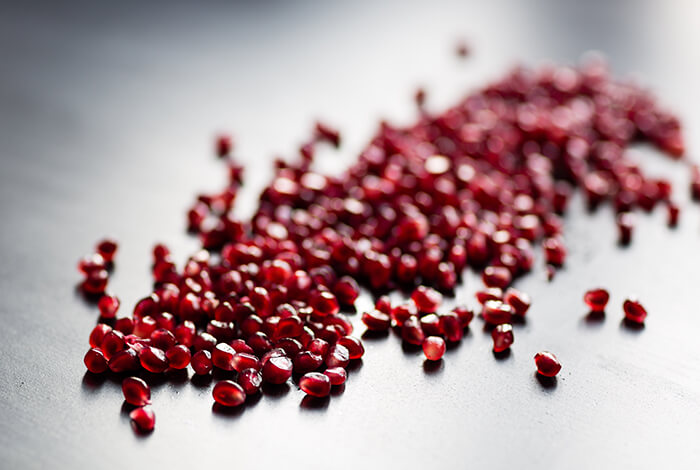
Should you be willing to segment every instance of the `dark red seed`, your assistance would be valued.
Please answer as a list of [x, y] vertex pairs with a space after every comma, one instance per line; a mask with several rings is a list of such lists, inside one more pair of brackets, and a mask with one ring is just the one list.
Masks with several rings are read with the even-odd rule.
[[348, 276], [344, 276], [339, 279], [334, 288], [334, 292], [339, 302], [344, 305], [353, 305], [359, 294], [359, 286], [355, 280]]
[[566, 250], [563, 243], [561, 239], [557, 238], [548, 238], [543, 242], [543, 246], [545, 251], [546, 262], [551, 265], [556, 266], [563, 266], [566, 256]]
[[168, 330], [163, 328], [160, 328], [153, 331], [150, 336], [151, 344], [155, 347], [164, 351], [166, 351], [177, 344], [177, 340], [174, 334]]
[[669, 227], [677, 227], [678, 223], [680, 211], [679, 207], [675, 204], [670, 202], [667, 205], [668, 216], [667, 221]]
[[443, 356], [446, 350], [446, 346], [445, 342], [441, 337], [435, 336], [430, 336], [424, 339], [422, 346], [424, 354], [427, 359], [432, 361], [436, 361], [440, 360]]
[[274, 336], [277, 338], [289, 337], [292, 338], [298, 337], [303, 332], [304, 322], [297, 316], [295, 315], [279, 320]]
[[291, 376], [293, 369], [293, 363], [289, 358], [283, 355], [272, 355], [264, 364], [262, 370], [262, 376], [265, 382], [273, 384], [281, 384], [287, 381]]
[[331, 385], [335, 386], [345, 383], [347, 377], [347, 373], [345, 369], [341, 367], [333, 367], [331, 368], [327, 368], [324, 373], [330, 380]]
[[377, 300], [375, 304], [375, 309], [381, 312], [386, 314], [390, 314], [392, 310], [391, 301], [388, 296], [384, 295], [385, 296], [380, 296]]
[[166, 357], [168, 361], [170, 367], [174, 369], [183, 369], [187, 367], [191, 360], [191, 353], [189, 348], [182, 344], [179, 344], [172, 347], [166, 351]]
[[220, 134], [216, 139], [216, 152], [217, 156], [222, 157], [229, 155], [233, 147], [233, 140], [231, 136], [226, 134]]
[[93, 373], [100, 373], [105, 372], [108, 368], [108, 362], [101, 350], [97, 348], [92, 348], [84, 355], [84, 362], [88, 370]]
[[229, 343], [234, 350], [238, 353], [244, 353], [254, 355], [254, 351], [244, 340], [240, 339], [235, 339]]
[[97, 348], [101, 347], [104, 338], [106, 334], [112, 331], [112, 328], [108, 325], [102, 323], [98, 323], [93, 329], [90, 335], [89, 339], [89, 343], [92, 348]]
[[122, 391], [126, 402], [135, 406], [144, 406], [151, 403], [151, 390], [147, 383], [143, 380], [137, 377], [127, 377], [122, 382]]
[[330, 393], [331, 385], [330, 378], [325, 374], [317, 372], [310, 372], [302, 376], [299, 382], [299, 385], [302, 391], [309, 395], [316, 397], [325, 397]]
[[642, 306], [640, 302], [635, 299], [626, 299], [623, 304], [623, 308], [625, 316], [625, 319], [631, 322], [639, 324], [644, 324], [647, 314], [646, 309]]
[[212, 351], [216, 345], [217, 341], [215, 337], [207, 332], [202, 332], [193, 337], [192, 346], [196, 351], [203, 350]]
[[163, 373], [168, 367], [168, 361], [164, 352], [157, 348], [146, 346], [139, 354], [139, 359], [143, 368], [154, 373]]
[[322, 357], [325, 357], [329, 350], [330, 346], [328, 342], [320, 338], [316, 338], [310, 342], [307, 348], [309, 351]]
[[246, 394], [242, 386], [237, 383], [230, 380], [222, 380], [215, 385], [212, 391], [212, 395], [215, 401], [222, 406], [231, 407], [239, 406], [245, 402]]
[[347, 336], [340, 338], [336, 343], [343, 346], [348, 350], [350, 360], [361, 358], [364, 354], [365, 350], [361, 340], [355, 337], [351, 336]]
[[233, 363], [234, 355], [236, 355], [236, 351], [227, 343], [218, 343], [212, 351], [212, 364], [216, 367], [228, 371], [234, 370], [234, 365]]
[[134, 326], [133, 318], [128, 317], [123, 317], [116, 320], [115, 323], [114, 329], [126, 335], [132, 334]]
[[463, 336], [463, 329], [462, 322], [456, 313], [452, 312], [440, 315], [440, 326], [446, 340], [450, 342], [460, 342]]
[[508, 286], [512, 280], [511, 272], [507, 268], [500, 266], [487, 266], [482, 275], [482, 280], [487, 287], [498, 288], [502, 289]]
[[454, 307], [453, 311], [459, 318], [463, 329], [470, 324], [474, 317], [474, 312], [470, 309], [466, 307]]
[[212, 370], [213, 366], [211, 359], [211, 353], [206, 350], [201, 350], [192, 355], [191, 361], [191, 365], [196, 375], [206, 375]]
[[255, 356], [247, 353], [241, 352], [234, 355], [232, 359], [232, 366], [237, 372], [241, 372], [246, 369], [251, 369], [260, 370], [260, 360]]
[[492, 300], [503, 301], [503, 293], [502, 289], [498, 288], [489, 288], [477, 292], [476, 295], [477, 301], [483, 306], [487, 301]]
[[98, 307], [102, 318], [114, 318], [117, 312], [120, 305], [120, 301], [116, 296], [110, 295], [104, 295], [99, 299], [98, 303]]
[[274, 347], [284, 350], [287, 356], [291, 358], [301, 351], [303, 348], [300, 342], [295, 339], [291, 338], [280, 338], [274, 345]]
[[510, 323], [513, 312], [513, 308], [509, 305], [500, 301], [490, 300], [485, 303], [483, 307], [482, 314], [485, 321], [490, 324], [495, 325], [506, 323]]
[[325, 362], [326, 366], [330, 368], [335, 367], [341, 367], [345, 368], [349, 364], [350, 358], [350, 354], [347, 348], [340, 344], [333, 344], [330, 348], [325, 358]]
[[531, 305], [531, 301], [529, 296], [523, 292], [513, 288], [510, 288], [505, 291], [504, 301], [513, 308], [513, 314], [519, 316], [524, 317]]
[[90, 271], [86, 276], [81, 286], [84, 292], [90, 295], [100, 295], [104, 293], [108, 283], [109, 277], [108, 273], [105, 269]]
[[553, 377], [557, 375], [561, 369], [561, 365], [554, 354], [547, 351], [543, 351], [536, 354], [534, 358], [538, 373], [546, 377]]
[[507, 323], [503, 323], [498, 325], [493, 329], [491, 333], [493, 341], [493, 350], [498, 353], [506, 350], [510, 348], [514, 341], [514, 337], [512, 327], [513, 326]]
[[316, 138], [320, 141], [321, 140], [328, 142], [337, 148], [340, 144], [340, 135], [339, 131], [324, 123], [318, 122], [317, 121], [315, 129]]
[[137, 408], [130, 412], [129, 416], [134, 427], [136, 431], [143, 432], [149, 432], [153, 430], [155, 426], [155, 415], [152, 410], [150, 406], [146, 406]]
[[295, 373], [303, 374], [309, 372], [316, 370], [323, 364], [323, 358], [321, 355], [315, 354], [309, 351], [301, 351], [294, 357], [293, 364], [293, 368]]
[[117, 353], [111, 357], [108, 363], [110, 370], [116, 373], [119, 373], [131, 371], [138, 369], [139, 365], [139, 360], [138, 353], [132, 349], [126, 349]]
[[186, 320], [174, 329], [174, 333], [178, 342], [188, 347], [192, 347], [196, 332], [196, 328], [194, 324], [190, 321]]
[[335, 296], [330, 291], [317, 291], [311, 296], [310, 303], [311, 307], [314, 309], [314, 313], [320, 316], [333, 315], [337, 314], [340, 309], [339, 304]]
[[609, 300], [609, 294], [607, 290], [600, 288], [587, 291], [584, 295], [584, 301], [588, 306], [592, 312], [600, 312], [604, 311]]
[[362, 322], [366, 325], [369, 330], [378, 331], [385, 331], [389, 329], [391, 325], [391, 318], [389, 315], [378, 310], [372, 310], [367, 312], [363, 313], [362, 318]]
[[419, 319], [415, 316], [411, 316], [404, 322], [401, 331], [402, 335], [402, 339], [408, 343], [416, 345], [421, 345], [425, 338], [425, 335], [422, 329]]
[[397, 326], [403, 326], [404, 322], [409, 318], [418, 314], [418, 310], [413, 300], [395, 307], [391, 310], [391, 316], [393, 320]]
[[82, 274], [88, 275], [93, 272], [105, 270], [106, 262], [102, 256], [98, 254], [93, 254], [84, 257], [79, 261], [78, 265], [78, 269]]
[[134, 327], [133, 334], [139, 337], [144, 338], [149, 338], [152, 333], [157, 329], [157, 322], [153, 317], [149, 316], [145, 316], [136, 320]]
[[433, 313], [420, 317], [421, 328], [422, 328], [426, 336], [433, 336], [442, 335], [443, 333], [442, 327], [440, 323], [440, 318], [437, 314]]
[[411, 298], [419, 310], [426, 313], [434, 313], [442, 303], [442, 295], [437, 291], [431, 288], [423, 286], [419, 286], [412, 292]]
[[115, 255], [118, 247], [117, 242], [111, 239], [104, 239], [97, 244], [96, 250], [98, 254], [102, 256], [106, 263], [112, 262]]
[[252, 395], [258, 392], [262, 384], [262, 375], [258, 370], [250, 368], [252, 369], [246, 369], [239, 372], [237, 380], [247, 395]]
[[104, 354], [108, 359], [115, 355], [118, 352], [123, 350], [126, 346], [125, 336], [121, 332], [112, 330], [105, 335], [102, 341], [101, 348]]

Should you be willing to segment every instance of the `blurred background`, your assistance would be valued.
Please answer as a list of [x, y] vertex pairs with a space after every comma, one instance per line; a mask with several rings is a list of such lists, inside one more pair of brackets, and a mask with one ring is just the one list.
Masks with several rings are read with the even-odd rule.
[[[269, 180], [274, 156], [293, 157], [318, 118], [342, 129], [343, 148], [320, 155], [320, 170], [336, 173], [355, 157], [383, 119], [406, 124], [417, 117], [412, 95], [420, 85], [427, 90], [429, 109], [440, 110], [517, 63], [536, 65], [546, 61], [575, 63], [586, 50], [603, 51], [616, 75], [636, 77], [683, 119], [691, 161], [700, 147], [698, 24], [700, 4], [692, 1], [502, 1], [486, 2], [33, 2], [0, 2], [0, 312], [4, 327], [0, 337], [0, 460], [5, 468], [110, 468], [127, 463], [193, 465], [228, 463], [242, 467], [278, 465], [343, 468], [466, 465], [478, 468], [590, 467], [655, 468], [672, 462], [687, 469], [700, 460], [700, 353], [695, 334], [700, 326], [697, 303], [699, 209], [688, 202], [688, 169], [642, 147], [637, 151], [648, 174], [672, 178], [683, 212], [678, 230], [666, 229], [662, 210], [641, 218], [632, 247], [619, 250], [609, 207], [587, 216], [578, 200], [566, 221], [571, 257], [566, 269], [549, 285], [541, 268], [518, 283], [534, 300], [531, 319], [517, 334], [513, 355], [501, 362], [492, 358], [490, 337], [475, 326], [460, 347], [449, 351], [441, 368], [425, 372], [420, 354], [402, 352], [397, 337], [369, 343], [363, 365], [351, 374], [344, 393], [331, 399], [323, 409], [304, 409], [298, 389], [264, 399], [231, 417], [212, 413], [210, 387], [166, 383], [153, 388], [158, 429], [145, 439], [130, 432], [118, 383], [85, 381], [82, 357], [98, 313], [75, 293], [77, 260], [106, 234], [121, 242], [110, 286], [121, 298], [124, 312], [150, 290], [150, 247], [165, 241], [181, 261], [198, 246], [185, 233], [185, 210], [198, 192], [218, 189], [225, 180], [224, 167], [213, 157], [213, 136], [222, 131], [234, 133], [237, 158], [246, 165], [246, 189], [237, 210], [251, 214], [260, 188]], [[581, 297], [587, 287], [609, 286], [616, 306], [631, 292], [643, 293], [650, 316], [644, 332], [622, 330], [615, 312], [602, 323], [587, 324]], [[555, 350], [565, 367], [555, 388], [543, 388], [533, 376], [532, 354], [542, 349]], [[454, 47], [463, 39], [472, 50], [466, 59], [457, 58]], [[456, 296], [468, 300], [477, 285], [469, 280]]]

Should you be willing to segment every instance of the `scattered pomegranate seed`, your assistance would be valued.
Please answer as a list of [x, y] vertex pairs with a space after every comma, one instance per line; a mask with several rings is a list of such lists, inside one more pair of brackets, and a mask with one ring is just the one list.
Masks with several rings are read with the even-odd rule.
[[510, 348], [514, 341], [514, 337], [513, 332], [512, 325], [507, 323], [503, 323], [498, 325], [493, 329], [491, 333], [493, 341], [493, 348], [494, 352], [499, 353], [504, 351]]
[[450, 342], [460, 342], [463, 336], [463, 328], [462, 321], [458, 315], [454, 312], [451, 312], [440, 315], [439, 320], [440, 328], [445, 337], [446, 340]]
[[561, 365], [554, 354], [547, 351], [543, 351], [536, 354], [534, 358], [538, 373], [546, 377], [553, 377], [557, 375], [561, 369]]
[[98, 304], [98, 309], [99, 307], [101, 317], [107, 319], [115, 317], [117, 312], [120, 305], [120, 301], [116, 296], [110, 295], [104, 295], [99, 299]]
[[367, 312], [363, 313], [362, 318], [362, 322], [366, 325], [369, 330], [378, 331], [385, 331], [389, 329], [391, 325], [391, 317], [385, 313], [378, 310], [372, 310]]
[[113, 260], [116, 253], [118, 247], [117, 242], [111, 239], [104, 239], [97, 244], [96, 250], [99, 255], [103, 258], [106, 263], [111, 263]]
[[584, 301], [588, 306], [592, 312], [603, 312], [609, 300], [609, 294], [607, 290], [600, 288], [587, 291], [584, 295]]
[[667, 222], [669, 227], [677, 227], [678, 223], [680, 211], [679, 207], [673, 203], [669, 202], [667, 205], [668, 217]]
[[139, 360], [138, 353], [133, 349], [127, 349], [117, 353], [110, 358], [108, 364], [109, 368], [112, 372], [119, 373], [137, 370], [139, 366]]
[[218, 343], [212, 351], [211, 356], [212, 364], [216, 367], [223, 370], [230, 371], [234, 370], [234, 357], [237, 353], [228, 343]]
[[401, 331], [403, 340], [411, 344], [417, 345], [421, 345], [425, 338], [425, 333], [423, 332], [421, 324], [419, 320], [416, 316], [411, 316], [404, 322]]
[[151, 403], [151, 393], [150, 388], [145, 381], [137, 377], [127, 377], [122, 382], [122, 391], [126, 402], [132, 405], [139, 406], [144, 406]]
[[253, 369], [258, 370], [260, 367], [260, 362], [258, 358], [254, 355], [243, 352], [235, 354], [231, 360], [232, 368], [239, 372], [248, 369]]
[[101, 350], [97, 348], [91, 348], [86, 354], [84, 358], [84, 362], [87, 368], [90, 372], [98, 374], [106, 371], [108, 367], [108, 362]]
[[168, 367], [168, 361], [164, 352], [157, 348], [146, 346], [139, 354], [139, 359], [142, 366], [147, 370], [154, 373], [160, 373], [165, 371]]
[[443, 356], [446, 350], [446, 346], [445, 342], [441, 337], [435, 336], [428, 336], [423, 342], [422, 346], [425, 356], [428, 360], [435, 361], [440, 360]]
[[452, 310], [458, 317], [460, 320], [462, 328], [466, 328], [470, 324], [474, 317], [474, 313], [472, 310], [465, 307], [457, 307]]
[[442, 303], [442, 295], [437, 291], [431, 288], [423, 286], [419, 286], [412, 292], [411, 298], [420, 311], [427, 313], [434, 313]]
[[246, 394], [242, 386], [237, 383], [230, 380], [222, 380], [215, 385], [212, 391], [212, 395], [215, 401], [222, 406], [231, 407], [239, 406], [245, 402]]
[[504, 300], [512, 309], [514, 315], [520, 316], [524, 316], [530, 307], [531, 303], [530, 297], [525, 293], [520, 291], [513, 288], [509, 288], [505, 293]]
[[238, 375], [238, 382], [241, 386], [247, 395], [252, 395], [258, 392], [262, 384], [262, 377], [261, 373], [257, 370], [251, 368], [240, 371]]
[[272, 355], [264, 364], [262, 368], [262, 376], [264, 381], [273, 384], [281, 384], [287, 381], [292, 376], [293, 365], [292, 361], [287, 357], [283, 355]]
[[206, 375], [212, 370], [213, 366], [211, 358], [211, 353], [206, 350], [201, 350], [192, 355], [191, 364], [195, 374], [200, 375]]
[[134, 426], [136, 431], [143, 432], [149, 432], [153, 430], [155, 426], [155, 415], [150, 406], [143, 406], [135, 409], [131, 411], [129, 415], [132, 422]]
[[216, 154], [220, 157], [228, 156], [231, 152], [233, 147], [233, 138], [229, 135], [219, 135], [216, 140]]
[[482, 280], [487, 287], [496, 288], [500, 288], [502, 289], [506, 287], [511, 283], [512, 277], [511, 272], [507, 268], [499, 266], [489, 266], [485, 268], [482, 276]]
[[308, 372], [299, 380], [299, 385], [302, 391], [309, 395], [316, 397], [325, 397], [330, 393], [331, 385], [330, 378], [325, 374], [317, 372]]
[[340, 132], [324, 123], [318, 122], [316, 125], [316, 136], [318, 140], [323, 140], [328, 142], [332, 144], [336, 148], [340, 146]]
[[335, 386], [337, 385], [341, 385], [346, 382], [347, 377], [347, 373], [345, 369], [341, 367], [333, 367], [325, 369], [324, 373], [330, 380], [331, 385]]
[[170, 367], [174, 369], [183, 369], [187, 367], [190, 363], [191, 359], [191, 354], [190, 349], [186, 346], [182, 344], [178, 344], [170, 348], [166, 352], [166, 357]]
[[485, 303], [483, 307], [482, 314], [485, 321], [490, 324], [495, 325], [506, 323], [510, 323], [514, 308], [504, 302], [491, 300]]
[[638, 324], [643, 324], [646, 318], [647, 314], [646, 309], [642, 306], [640, 302], [634, 299], [626, 299], [623, 304], [623, 308], [626, 320]]
[[89, 343], [92, 348], [99, 348], [102, 344], [104, 338], [108, 333], [112, 331], [112, 328], [108, 325], [102, 323], [98, 323], [93, 329], [90, 335], [89, 339]]
[[95, 271], [100, 271], [105, 270], [106, 262], [104, 258], [99, 254], [92, 254], [81, 259], [78, 264], [78, 269], [82, 274], [88, 275]]
[[619, 244], [626, 245], [630, 243], [634, 226], [634, 215], [630, 213], [622, 213], [617, 216], [617, 225], [619, 233]]
[[329, 348], [328, 353], [325, 359], [326, 366], [330, 368], [337, 367], [341, 367], [345, 368], [349, 364], [350, 358], [350, 353], [346, 347], [338, 343], [333, 345]]

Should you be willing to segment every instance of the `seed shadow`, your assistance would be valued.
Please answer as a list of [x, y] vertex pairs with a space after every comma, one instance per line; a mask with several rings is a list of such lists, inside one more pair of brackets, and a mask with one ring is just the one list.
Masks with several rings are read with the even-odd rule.
[[136, 406], [131, 404], [130, 404], [124, 400], [120, 409], [120, 413], [122, 416], [126, 416], [128, 419], [130, 412], [139, 407]]
[[335, 397], [343, 394], [345, 390], [345, 383], [342, 384], [333, 386], [332, 386], [331, 390], [330, 395]]
[[233, 380], [235, 377], [235, 372], [233, 371], [227, 371], [215, 367], [215, 368], [212, 369], [212, 375], [214, 379], [219, 380]]
[[381, 331], [366, 330], [361, 336], [361, 339], [368, 341], [373, 341], [387, 338], [389, 335], [389, 330]]
[[212, 413], [216, 416], [227, 418], [235, 418], [240, 416], [245, 410], [246, 406], [241, 405], [234, 407], [227, 407], [215, 402], [212, 406]]
[[265, 383], [261, 388], [262, 394], [272, 399], [278, 399], [284, 396], [288, 393], [290, 389], [289, 385], [286, 382], [282, 384], [275, 384]]
[[259, 391], [251, 395], [250, 394], [246, 396], [245, 406], [248, 407], [253, 407], [259, 403], [262, 398], [262, 393]]
[[74, 289], [75, 295], [78, 298], [85, 304], [91, 307], [95, 307], [102, 296], [102, 294], [92, 294], [84, 291], [81, 286], [80, 282], [76, 284]]
[[200, 375], [194, 374], [190, 380], [191, 384], [198, 388], [202, 389], [209, 387], [213, 380], [213, 378], [211, 374]]
[[300, 401], [300, 409], [306, 411], [322, 411], [327, 409], [330, 402], [330, 398], [328, 396], [324, 397], [315, 397], [307, 395]]
[[107, 380], [106, 374], [97, 374], [87, 371], [85, 373], [81, 382], [81, 386], [82, 390], [92, 393], [98, 390]]
[[456, 341], [449, 341], [445, 340], [446, 347], [446, 351], [450, 351], [451, 352], [457, 350], [462, 344], [462, 340]]
[[414, 354], [419, 352], [422, 351], [422, 347], [402, 340], [401, 347], [402, 347], [402, 351], [406, 354]]
[[503, 361], [507, 359], [512, 355], [511, 350], [510, 348], [506, 349], [506, 350], [498, 352], [492, 350], [493, 355], [496, 360], [499, 361]]
[[436, 375], [443, 372], [444, 368], [444, 362], [442, 358], [436, 361], [426, 359], [423, 362], [423, 370], [426, 375]]
[[632, 321], [627, 319], [628, 318], [623, 318], [620, 323], [620, 328], [624, 330], [632, 332], [636, 334], [639, 333], [645, 329], [645, 324]]
[[154, 429], [148, 430], [144, 430], [140, 428], [133, 422], [130, 423], [130, 424], [135, 436], [139, 439], [145, 439], [149, 437], [153, 434]]
[[173, 385], [180, 387], [187, 383], [189, 378], [187, 369], [169, 369], [165, 374], [167, 382]]
[[537, 381], [541, 387], [545, 390], [552, 391], [556, 389], [558, 382], [557, 377], [550, 377], [544, 376], [538, 373], [539, 372], [534, 372], [534, 376]]
[[513, 315], [511, 318], [511, 324], [515, 327], [521, 328], [527, 326], [527, 318], [524, 316]]
[[583, 318], [583, 323], [588, 326], [601, 326], [604, 321], [606, 316], [604, 311], [596, 311], [590, 310]]
[[359, 371], [362, 367], [363, 366], [363, 362], [361, 358], [357, 359], [351, 360], [346, 368], [346, 371], [351, 372]]

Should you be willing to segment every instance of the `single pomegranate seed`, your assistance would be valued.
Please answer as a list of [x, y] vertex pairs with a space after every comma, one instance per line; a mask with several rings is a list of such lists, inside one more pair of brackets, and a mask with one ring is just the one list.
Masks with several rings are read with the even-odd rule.
[[644, 324], [647, 314], [646, 309], [642, 306], [640, 302], [635, 299], [626, 299], [623, 304], [623, 308], [625, 315], [625, 319], [631, 322], [638, 324]]
[[102, 318], [114, 318], [117, 312], [120, 305], [120, 301], [116, 296], [110, 295], [104, 295], [99, 299], [98, 303], [98, 307]]
[[460, 342], [463, 336], [463, 328], [461, 319], [455, 312], [450, 312], [440, 316], [440, 327], [447, 341], [452, 342]]
[[340, 146], [340, 135], [339, 131], [323, 123], [319, 122], [316, 125], [315, 129], [316, 139], [326, 141], [333, 145], [336, 148]]
[[324, 374], [329, 378], [331, 385], [335, 386], [336, 385], [341, 385], [346, 382], [347, 377], [347, 373], [345, 368], [339, 367], [333, 367], [325, 369]]
[[212, 335], [206, 332], [202, 332], [193, 337], [192, 343], [192, 347], [197, 351], [202, 350], [213, 351], [213, 350], [217, 344], [216, 338]]
[[262, 376], [265, 382], [273, 384], [283, 384], [290, 378], [293, 370], [293, 363], [289, 358], [283, 355], [274, 355], [267, 360], [262, 368]]
[[330, 393], [331, 385], [330, 378], [325, 374], [317, 372], [308, 372], [299, 380], [299, 385], [302, 391], [309, 395], [316, 397], [325, 397]]
[[344, 276], [339, 279], [334, 288], [334, 292], [339, 302], [344, 305], [353, 305], [359, 294], [359, 286], [355, 280], [348, 276]]
[[229, 344], [225, 343], [218, 343], [212, 351], [211, 357], [212, 363], [214, 366], [223, 370], [230, 371], [234, 370], [234, 366], [233, 362], [234, 356], [236, 352]]
[[151, 403], [151, 393], [150, 388], [146, 382], [137, 377], [127, 377], [122, 382], [122, 391], [126, 402], [135, 406], [144, 406]]
[[514, 337], [512, 327], [513, 326], [507, 323], [503, 323], [498, 325], [493, 329], [491, 333], [493, 341], [493, 348], [494, 352], [499, 353], [504, 351], [510, 348], [514, 341]]
[[133, 319], [129, 317], [124, 317], [116, 320], [115, 323], [114, 329], [121, 332], [125, 335], [132, 334], [134, 326]]
[[487, 301], [491, 300], [502, 301], [503, 299], [503, 291], [499, 288], [493, 288], [493, 287], [477, 292], [476, 295], [477, 301], [483, 306]]
[[609, 294], [607, 290], [600, 288], [587, 291], [584, 295], [584, 301], [588, 306], [592, 312], [603, 312], [609, 300]]
[[118, 247], [117, 242], [111, 239], [104, 239], [97, 244], [96, 250], [98, 254], [102, 256], [106, 263], [111, 263], [116, 253]]
[[350, 354], [347, 348], [340, 344], [336, 344], [331, 346], [325, 359], [326, 366], [330, 368], [337, 367], [341, 367], [345, 368], [349, 364], [350, 358]]
[[174, 334], [168, 330], [163, 328], [160, 328], [152, 332], [150, 336], [151, 345], [161, 350], [166, 351], [177, 344], [177, 340]]
[[146, 346], [139, 354], [139, 359], [142, 366], [147, 370], [154, 373], [160, 373], [165, 371], [168, 367], [167, 357], [163, 351], [157, 348]]
[[485, 321], [490, 324], [495, 325], [506, 323], [510, 323], [513, 312], [513, 309], [510, 305], [500, 301], [490, 300], [485, 303], [483, 307], [482, 314]]
[[499, 266], [489, 266], [485, 268], [482, 276], [482, 280], [487, 287], [504, 288], [508, 286], [512, 280], [511, 272], [507, 268]]
[[421, 327], [426, 336], [433, 336], [442, 335], [443, 331], [442, 327], [440, 323], [440, 318], [437, 314], [433, 313], [420, 317], [420, 321]]
[[215, 385], [212, 392], [213, 397], [216, 402], [222, 406], [231, 407], [239, 406], [245, 402], [246, 397], [246, 393], [241, 385], [230, 380], [222, 380]]
[[82, 274], [88, 275], [93, 272], [97, 271], [101, 271], [105, 270], [106, 262], [104, 258], [99, 254], [93, 254], [84, 257], [79, 261], [78, 265], [78, 269]]
[[232, 359], [232, 364], [233, 368], [238, 372], [248, 369], [260, 369], [260, 363], [259, 359], [255, 356], [247, 353], [241, 352], [234, 355]]
[[554, 354], [547, 351], [543, 351], [536, 354], [534, 358], [538, 373], [546, 377], [553, 377], [557, 375], [561, 369], [561, 365]]
[[511, 306], [513, 311], [513, 314], [519, 316], [524, 316], [530, 307], [531, 303], [530, 297], [525, 293], [520, 291], [513, 288], [509, 288], [505, 293], [504, 300], [507, 304]]
[[149, 432], [153, 430], [155, 426], [155, 415], [150, 406], [143, 406], [135, 409], [131, 411], [129, 415], [134, 427], [136, 431], [141, 432]]
[[442, 303], [442, 295], [437, 291], [431, 288], [423, 286], [419, 286], [412, 292], [411, 298], [419, 310], [426, 313], [434, 313]]
[[313, 353], [309, 351], [302, 351], [297, 353], [293, 361], [293, 366], [294, 372], [302, 374], [316, 370], [323, 364], [323, 357], [319, 355]]
[[667, 207], [668, 215], [667, 222], [669, 227], [676, 227], [678, 224], [680, 209], [676, 204], [668, 202]]
[[361, 341], [357, 338], [352, 336], [347, 336], [340, 338], [336, 344], [344, 346], [348, 351], [350, 360], [361, 358], [364, 354], [365, 350], [363, 345]]
[[173, 346], [166, 351], [166, 357], [168, 361], [170, 367], [174, 369], [183, 369], [187, 367], [191, 360], [191, 353], [189, 348], [182, 344], [177, 345]]
[[319, 338], [315, 338], [317, 339], [312, 340], [307, 347], [308, 351], [323, 357], [325, 357], [329, 350], [330, 346], [328, 342]]
[[630, 213], [622, 213], [617, 216], [617, 225], [619, 233], [619, 244], [626, 245], [630, 243], [634, 226], [634, 215]]
[[108, 362], [101, 350], [97, 348], [91, 348], [86, 354], [84, 358], [84, 362], [87, 368], [90, 372], [98, 374], [106, 371], [108, 367]]
[[100, 295], [104, 293], [106, 289], [109, 277], [107, 271], [103, 269], [89, 272], [81, 285], [82, 288], [85, 293], [91, 295]]
[[236, 340], [231, 341], [230, 346], [238, 353], [244, 353], [252, 355], [254, 355], [254, 351], [244, 340], [240, 339], [236, 339]]
[[89, 343], [92, 348], [99, 348], [102, 344], [102, 342], [106, 334], [112, 331], [112, 328], [108, 325], [100, 323], [95, 326], [90, 335], [89, 339]]
[[436, 361], [440, 360], [443, 356], [446, 350], [446, 346], [445, 342], [441, 337], [435, 336], [430, 336], [424, 339], [422, 346], [426, 358], [432, 361]]
[[454, 307], [453, 311], [458, 317], [460, 320], [462, 328], [466, 327], [470, 324], [474, 317], [474, 312], [466, 307]]
[[425, 334], [422, 329], [419, 319], [415, 316], [411, 316], [404, 322], [401, 330], [402, 334], [402, 339], [408, 343], [416, 345], [421, 345], [425, 338]]
[[380, 296], [377, 300], [375, 304], [375, 309], [381, 312], [386, 314], [390, 314], [392, 310], [391, 301], [388, 296], [384, 295], [385, 296]]
[[337, 314], [340, 308], [335, 295], [328, 291], [318, 291], [310, 298], [310, 304], [313, 308], [315, 313], [320, 316], [333, 315]]
[[102, 341], [101, 348], [104, 354], [108, 359], [115, 355], [118, 352], [123, 350], [126, 346], [125, 336], [121, 332], [112, 330], [105, 335]]
[[252, 369], [246, 369], [239, 372], [237, 380], [247, 395], [252, 395], [258, 392], [262, 384], [262, 375], [258, 370], [250, 368]]
[[233, 147], [233, 140], [230, 135], [222, 134], [217, 137], [216, 142], [216, 152], [217, 156], [222, 157], [229, 155]]
[[201, 350], [192, 355], [191, 364], [195, 374], [200, 375], [206, 375], [212, 370], [213, 366], [211, 358], [211, 353], [206, 350]]
[[117, 373], [132, 371], [138, 369], [139, 365], [139, 360], [138, 353], [132, 349], [125, 349], [125, 350], [118, 352], [109, 359], [108, 365], [111, 371]]
[[544, 241], [543, 245], [545, 253], [546, 262], [551, 265], [556, 266], [563, 266], [566, 256], [566, 250], [562, 241], [558, 238], [549, 238]]

